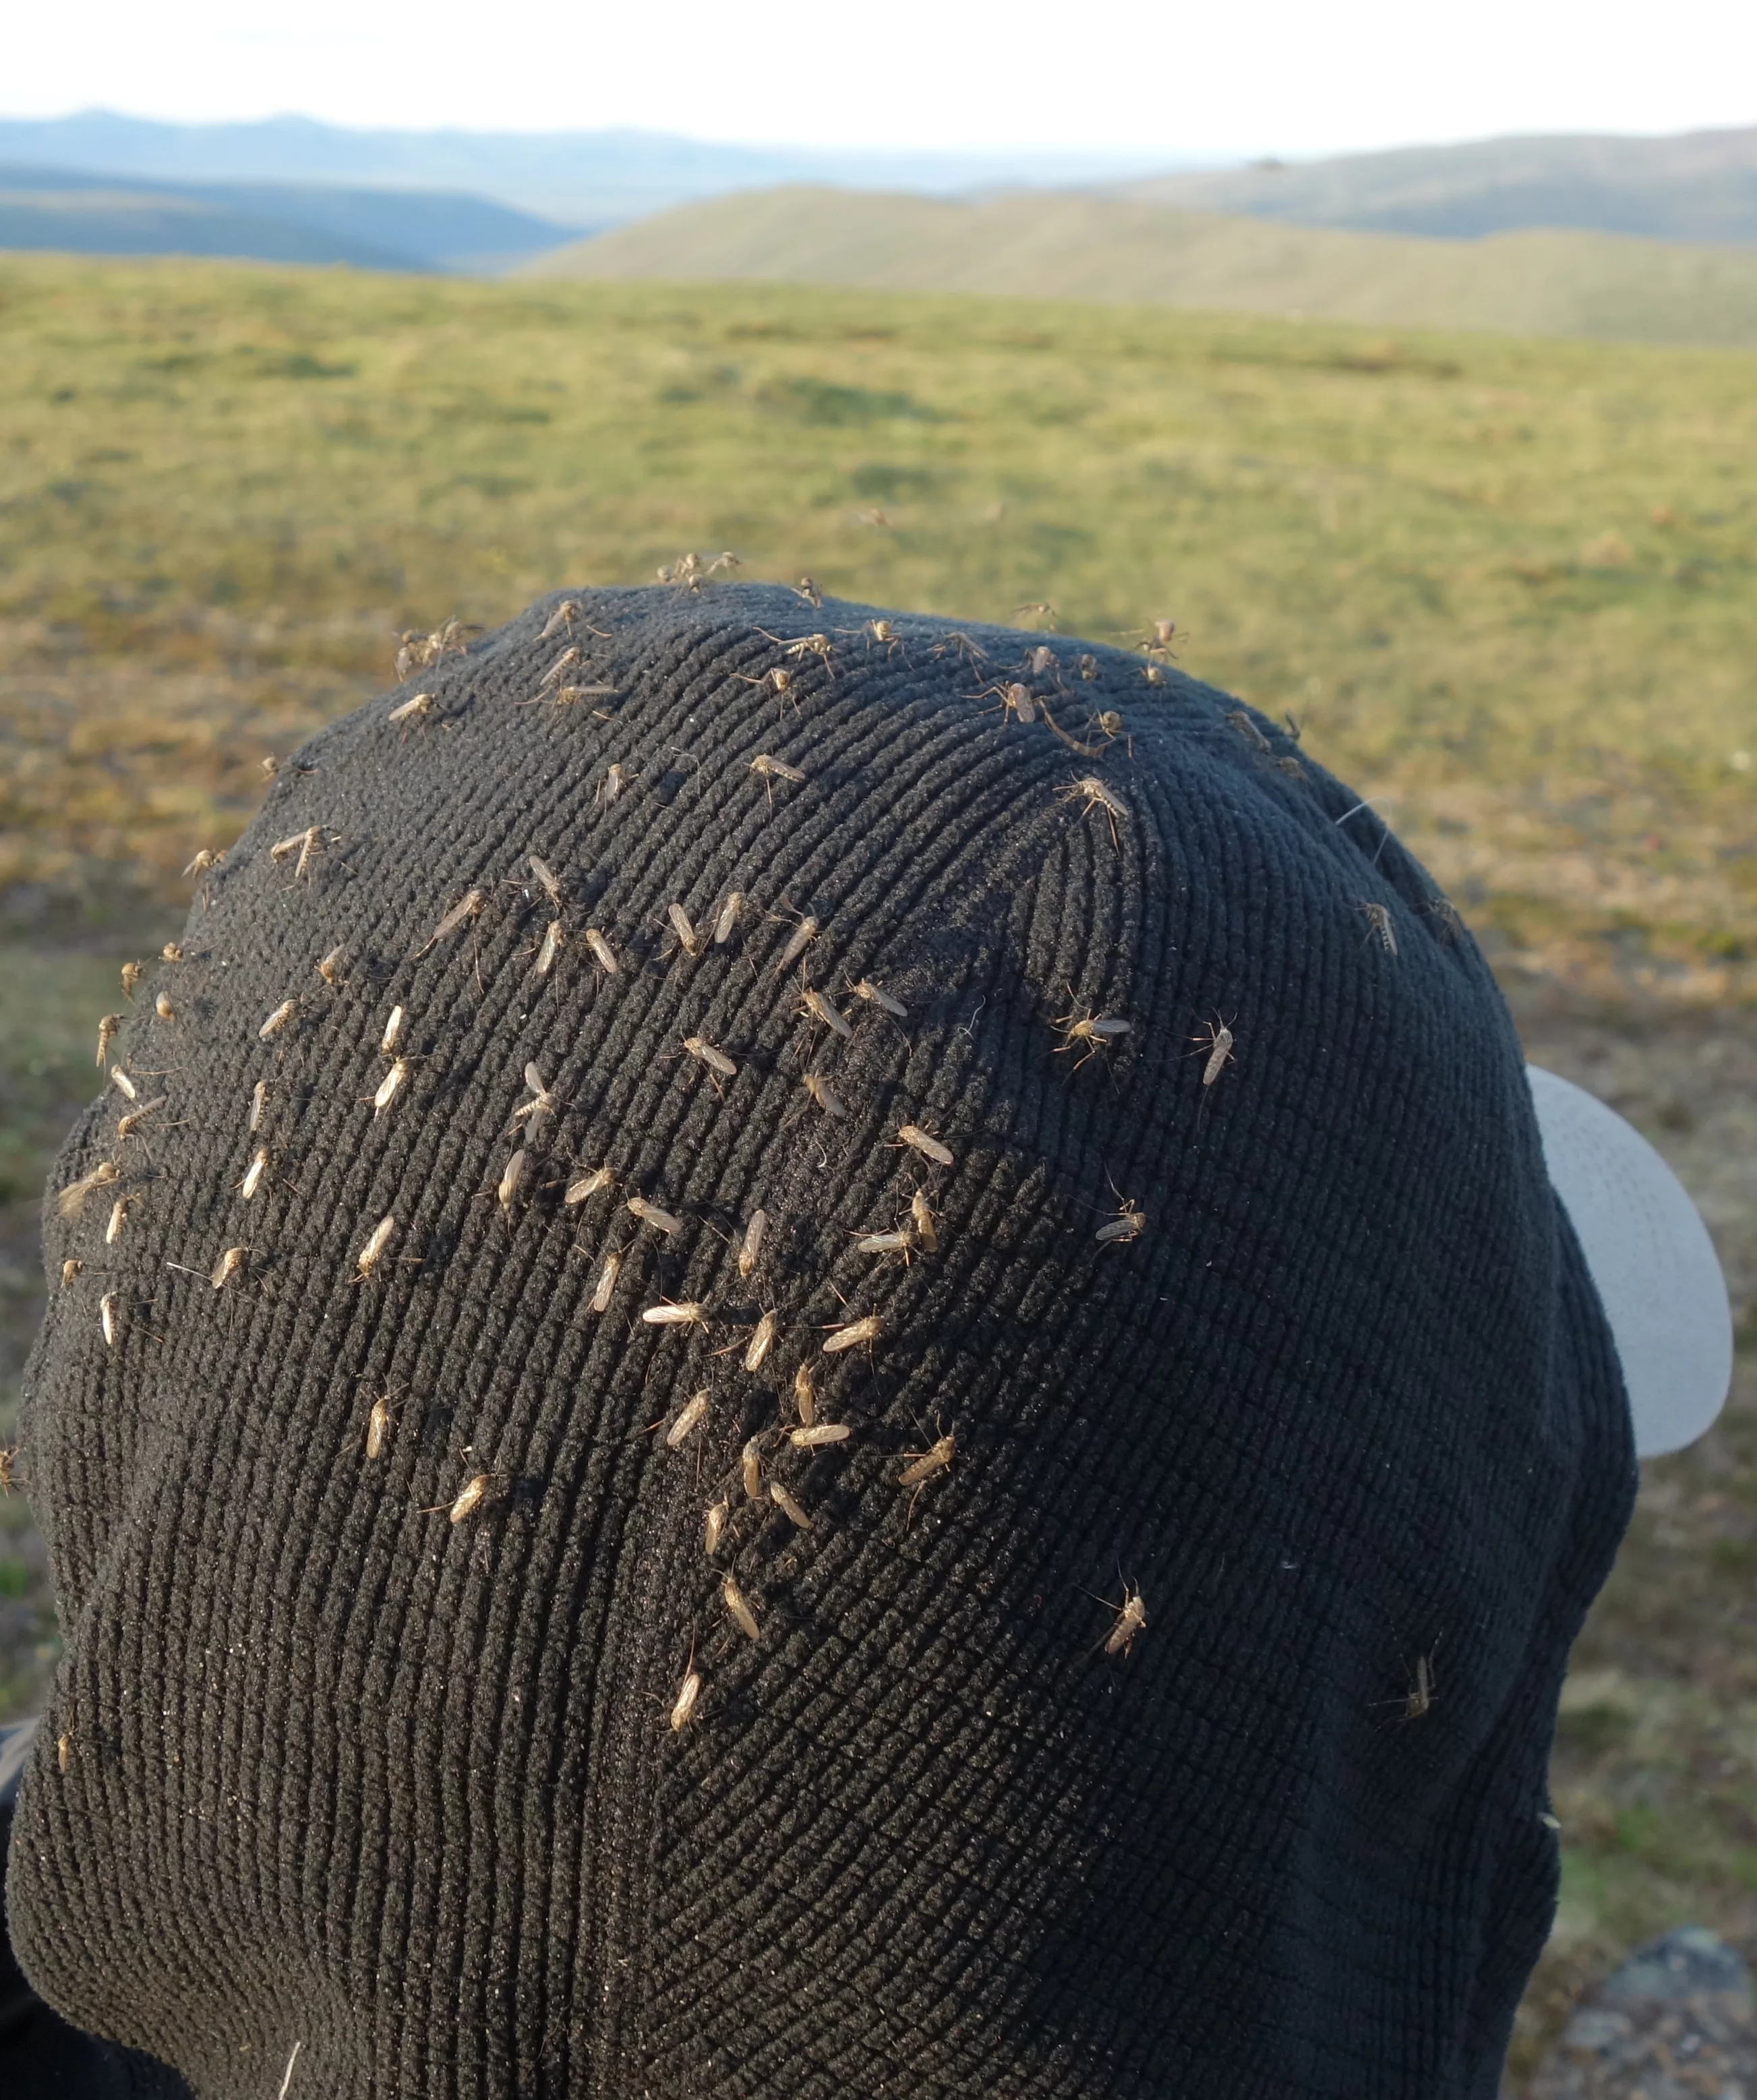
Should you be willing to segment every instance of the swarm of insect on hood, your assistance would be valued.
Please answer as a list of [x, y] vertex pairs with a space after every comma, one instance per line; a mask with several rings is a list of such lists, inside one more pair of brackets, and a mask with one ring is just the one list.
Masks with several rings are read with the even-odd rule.
[[709, 1391], [705, 1388], [698, 1391], [689, 1398], [666, 1433], [664, 1440], [668, 1448], [676, 1450], [706, 1418], [709, 1405]]
[[120, 1178], [120, 1171], [113, 1162], [101, 1162], [85, 1176], [67, 1185], [58, 1193], [57, 1206], [60, 1215], [65, 1218], [80, 1215], [88, 1196], [95, 1190], [113, 1183]]
[[713, 935], [714, 945], [722, 946], [730, 941], [735, 929], [744, 901], [743, 893], [735, 890], [726, 899], [717, 918]]
[[1024, 726], [1034, 726], [1036, 721], [1038, 704], [1027, 686], [1019, 682], [1014, 681], [983, 689], [981, 692], [965, 696], [973, 699], [999, 698], [999, 711], [1005, 720], [1015, 717]]
[[819, 990], [808, 987], [803, 990], [798, 1012], [820, 1023], [841, 1039], [852, 1039], [853, 1029], [846, 1019]]
[[1446, 897], [1436, 895], [1428, 898], [1426, 908], [1437, 921], [1442, 942], [1451, 942], [1461, 938], [1465, 930], [1463, 920], [1457, 907]]
[[396, 1229], [397, 1221], [393, 1215], [387, 1215], [373, 1228], [356, 1257], [356, 1279], [362, 1280], [369, 1277], [374, 1272]]
[[1398, 955], [1397, 940], [1390, 908], [1382, 902], [1362, 900], [1358, 907], [1368, 920], [1369, 938], [1376, 934], [1384, 951], [1393, 957]]
[[704, 951], [700, 937], [682, 903], [673, 902], [667, 906], [666, 914], [682, 951], [692, 958], [697, 957]]
[[393, 1393], [386, 1392], [374, 1398], [369, 1415], [365, 1440], [365, 1456], [369, 1461], [379, 1459], [386, 1447], [395, 1409]]
[[823, 1112], [834, 1119], [845, 1119], [848, 1114], [846, 1105], [823, 1075], [813, 1073], [804, 1075], [801, 1083], [808, 1095]]
[[666, 1300], [643, 1309], [641, 1317], [642, 1321], [653, 1326], [669, 1326], [707, 1324], [708, 1316], [705, 1306], [696, 1301], [675, 1302]]
[[497, 1485], [493, 1475], [480, 1471], [467, 1480], [448, 1508], [448, 1522], [456, 1526], [478, 1513], [493, 1496]]
[[1097, 1230], [1094, 1237], [1101, 1245], [1128, 1243], [1138, 1238], [1146, 1227], [1146, 1216], [1132, 1202], [1125, 1201], [1116, 1215]]
[[704, 1037], [696, 1035], [684, 1038], [683, 1048], [691, 1057], [700, 1062], [718, 1078], [731, 1079], [735, 1077], [738, 1069], [735, 1061]]
[[868, 650], [876, 646], [884, 648], [888, 655], [903, 647], [903, 640], [891, 621], [884, 618], [876, 618], [864, 623], [856, 632], [865, 638]]
[[907, 1017], [907, 1009], [903, 1004], [869, 979], [862, 978], [852, 986], [854, 995], [879, 1008], [894, 1018], [900, 1021]]
[[1234, 1039], [1230, 1026], [1216, 1019], [1206, 1025], [1207, 1035], [1191, 1039], [1196, 1043], [1199, 1054], [1205, 1050], [1207, 1056], [1202, 1076], [1202, 1084], [1205, 1088], [1212, 1086], [1218, 1079], [1233, 1055]]
[[793, 929], [775, 964], [778, 969], [786, 969], [817, 937], [819, 931], [819, 922], [816, 917], [808, 915], [801, 919]]
[[558, 1107], [558, 1096], [549, 1087], [540, 1068], [533, 1062], [528, 1062], [523, 1070], [523, 1083], [534, 1098], [521, 1105], [514, 1112], [510, 1127], [516, 1129], [523, 1123], [527, 1145], [535, 1147]]
[[948, 1147], [914, 1123], [907, 1123], [900, 1126], [898, 1133], [898, 1140], [940, 1167], [951, 1167], [954, 1162], [954, 1156]]
[[1128, 813], [1126, 804], [1098, 778], [1090, 775], [1084, 776], [1062, 791], [1058, 798], [1065, 802], [1079, 801], [1083, 816], [1100, 809], [1107, 818], [1114, 844], [1119, 844], [1119, 820], [1126, 820]]
[[270, 849], [270, 858], [277, 863], [296, 854], [298, 857], [293, 878], [295, 882], [307, 877], [313, 856], [324, 845], [320, 827], [313, 824], [302, 832], [272, 845]]
[[691, 593], [700, 591], [715, 575], [742, 566], [739, 558], [730, 551], [724, 551], [709, 560], [692, 550], [678, 558], [675, 562], [660, 566], [656, 572], [658, 581]]
[[[702, 1678], [692, 1666], [683, 1680], [669, 1714], [669, 1726], [673, 1732], [680, 1732], [690, 1723], [695, 1713], [702, 1689]], [[662, 580], [669, 580], [661, 572]]]
[[1102, 1646], [1106, 1655], [1129, 1655], [1134, 1641], [1148, 1623], [1142, 1593], [1125, 1584], [1124, 1602], [1121, 1607], [1108, 1606], [1115, 1614], [1115, 1621]]
[[504, 1215], [510, 1220], [523, 1189], [527, 1176], [528, 1158], [526, 1151], [521, 1148], [512, 1154], [502, 1172], [495, 1192]]
[[1081, 1053], [1075, 1061], [1075, 1070], [1092, 1057], [1110, 1048], [1113, 1043], [1132, 1032], [1132, 1024], [1126, 1019], [1106, 1014], [1093, 1015], [1070, 1013], [1056, 1018], [1053, 1025], [1062, 1031], [1063, 1038], [1054, 1055], [1079, 1049]]
[[168, 1096], [161, 1095], [138, 1106], [119, 1118], [116, 1126], [117, 1140], [124, 1140], [135, 1133], [141, 1123], [156, 1114], [167, 1105]]
[[563, 903], [563, 893], [561, 880], [544, 859], [533, 853], [527, 855], [528, 863], [532, 876], [547, 896], [552, 906], [558, 911]]
[[1403, 1701], [1402, 1718], [1406, 1723], [1424, 1718], [1433, 1706], [1437, 1688], [1437, 1679], [1432, 1653], [1419, 1656], [1415, 1664], [1413, 1683]]
[[943, 1433], [925, 1451], [904, 1454], [911, 1461], [897, 1477], [898, 1485], [912, 1490], [905, 1524], [912, 1522], [916, 1502], [928, 1482], [951, 1466], [956, 1455], [956, 1433]]
[[797, 1529], [808, 1532], [814, 1529], [812, 1519], [787, 1488], [780, 1481], [770, 1481], [768, 1491], [770, 1500]]
[[587, 1171], [570, 1180], [564, 1193], [563, 1203], [567, 1207], [576, 1207], [584, 1203], [598, 1193], [614, 1188], [614, 1176], [607, 1164]]
[[766, 1312], [761, 1316], [745, 1352], [743, 1364], [747, 1372], [754, 1374], [761, 1370], [770, 1351], [778, 1330], [778, 1315], [773, 1309]]
[[772, 800], [772, 783], [776, 779], [797, 785], [804, 783], [806, 777], [802, 770], [769, 754], [759, 754], [750, 761], [750, 771], [763, 779]]
[[753, 686], [763, 691], [771, 691], [779, 698], [786, 699], [792, 695], [797, 674], [785, 666], [777, 664], [757, 677], [753, 677], [741, 673], [733, 673], [739, 681]]
[[482, 909], [483, 898], [480, 889], [471, 889], [461, 901], [444, 913], [426, 942], [415, 953], [416, 960], [423, 955], [436, 944], [476, 917]]
[[759, 1624], [753, 1611], [731, 1575], [727, 1573], [722, 1583], [722, 1600], [727, 1612], [739, 1629], [753, 1642], [759, 1638]]
[[834, 645], [830, 636], [819, 632], [797, 638], [784, 638], [770, 633], [768, 630], [758, 629], [757, 632], [767, 640], [781, 648], [784, 655], [796, 661], [802, 661], [810, 657], [816, 657], [828, 669], [832, 664]]

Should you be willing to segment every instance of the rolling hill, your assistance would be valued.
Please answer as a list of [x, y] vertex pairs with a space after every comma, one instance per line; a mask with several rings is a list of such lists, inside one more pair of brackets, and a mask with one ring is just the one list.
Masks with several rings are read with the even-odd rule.
[[1109, 181], [1155, 171], [1178, 157], [1119, 152], [1056, 152], [1029, 143], [1007, 152], [837, 151], [736, 144], [629, 129], [523, 134], [436, 130], [354, 129], [289, 115], [249, 122], [180, 125], [94, 109], [55, 120], [0, 119], [0, 161], [72, 167], [154, 183], [344, 185], [472, 192], [576, 227], [615, 224], [688, 201], [788, 182], [830, 182], [875, 188], [953, 192], [999, 183], [1047, 185]]
[[1442, 147], [1419, 147], [1292, 165], [1269, 161], [1246, 168], [1169, 174], [1115, 187], [1111, 193], [1132, 201], [1360, 230], [1462, 238], [1521, 229], [1570, 227], [1668, 240], [1757, 245], [1757, 127], [1658, 137], [1567, 135], [1503, 138]]
[[1015, 195], [972, 202], [793, 187], [693, 205], [551, 252], [524, 266], [525, 275], [582, 278], [731, 280], [1024, 295], [1270, 313], [1399, 326], [1486, 329], [1523, 333], [1720, 346], [1757, 346], [1757, 253], [1588, 232], [1529, 231], [1463, 242], [1311, 227], [1085, 194]]
[[179, 254], [397, 271], [501, 271], [580, 232], [478, 196], [447, 192], [354, 188], [323, 184], [144, 182], [77, 170], [0, 164], [0, 248], [120, 254]]

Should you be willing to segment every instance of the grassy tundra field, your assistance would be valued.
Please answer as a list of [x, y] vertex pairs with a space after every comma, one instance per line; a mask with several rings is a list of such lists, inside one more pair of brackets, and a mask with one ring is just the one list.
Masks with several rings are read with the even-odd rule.
[[[390, 682], [397, 629], [457, 618], [492, 624], [555, 585], [642, 580], [686, 549], [735, 549], [749, 574], [978, 620], [1046, 600], [1063, 632], [1125, 642], [1171, 616], [1183, 665], [1300, 723], [1309, 747], [1383, 806], [1480, 933], [1537, 1057], [1611, 1098], [1674, 1158], [1717, 1231], [1747, 1339], [1757, 1267], [1757, 355], [1398, 333], [1190, 313], [777, 287], [472, 283], [228, 266], [0, 258], [0, 1439], [39, 1302], [34, 1201], [54, 1140], [91, 1087], [95, 1017], [121, 1004], [117, 969], [180, 924], [189, 857], [234, 837], [261, 793], [263, 760]], [[1757, 1396], [1749, 1348], [1728, 1418], [1695, 1452], [1650, 1465], [1631, 1542], [1576, 1654], [1556, 1759], [1566, 1874], [1559, 1929], [1522, 2015], [1515, 2067], [1527, 2068], [1575, 1991], [1637, 1936], [1689, 1917], [1715, 1924], [1757, 1957]], [[55, 1655], [38, 1542], [17, 1497], [0, 1506], [0, 1715], [29, 1710]]]

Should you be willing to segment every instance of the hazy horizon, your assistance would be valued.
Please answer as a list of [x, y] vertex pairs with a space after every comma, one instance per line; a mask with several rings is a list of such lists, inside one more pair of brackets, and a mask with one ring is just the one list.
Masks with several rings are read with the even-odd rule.
[[1508, 142], [1596, 139], [1632, 143], [1757, 129], [1757, 108], [1740, 121], [1658, 127], [1532, 126], [1463, 131], [1448, 136], [1397, 136], [1358, 146], [1277, 149], [1274, 145], [1185, 148], [1171, 141], [1163, 145], [971, 146], [951, 140], [880, 144], [855, 141], [829, 143], [765, 135], [725, 135], [656, 123], [612, 121], [525, 127], [501, 123], [354, 121], [333, 119], [290, 107], [251, 115], [188, 118], [110, 103], [85, 101], [55, 111], [24, 110], [0, 103], [0, 125], [51, 126], [102, 119], [198, 133], [298, 126], [355, 136], [428, 141], [506, 139], [528, 144], [591, 138], [663, 140], [761, 155], [818, 159], [960, 162], [976, 167], [997, 162], [1043, 165], [1045, 180], [1062, 179], [1071, 164], [1088, 164], [1096, 169], [1146, 165], [1205, 170], [1280, 161], [1301, 165], [1334, 159]]
[[35, 10], [13, 27], [7, 115], [17, 121], [51, 119], [98, 108], [176, 124], [244, 123], [290, 115], [352, 129], [538, 135], [608, 130], [652, 131], [764, 152], [1099, 156], [1165, 165], [1319, 157], [1502, 137], [1588, 134], [1650, 137], [1756, 122], [1757, 11], [1724, 0], [1673, 0], [1662, 38], [1631, 0], [1478, 0], [1471, 10], [1410, 11], [1400, 0], [1344, 0], [1321, 14], [1294, 0], [1224, 15], [1159, 0], [1105, 0], [1074, 20], [1048, 0], [1017, 0], [1002, 25], [979, 0], [893, 0], [881, 15], [829, 11], [809, 0], [762, 0], [735, 14], [703, 0], [677, 0], [668, 10], [581, 9], [576, 0], [525, 0], [483, 38], [479, 13], [452, 0], [264, 0], [245, 17], [227, 0], [168, 0], [148, 15], [120, 0], [94, 0], [82, 11]]

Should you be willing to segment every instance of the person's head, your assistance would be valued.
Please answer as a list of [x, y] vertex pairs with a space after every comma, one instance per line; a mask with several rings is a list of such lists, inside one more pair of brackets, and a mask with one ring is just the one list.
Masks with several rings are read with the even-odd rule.
[[1635, 1467], [1618, 1360], [1576, 1238], [1550, 1187], [1516, 1035], [1468, 933], [1378, 816], [1262, 715], [1139, 655], [739, 585], [555, 598], [325, 730], [284, 766], [262, 816], [200, 882], [188, 927], [114, 1048], [118, 1078], [68, 1141], [46, 1214], [53, 1300], [27, 1387], [29, 1471], [51, 1554], [68, 1650], [21, 1804], [9, 1899], [27, 1970], [73, 2018], [175, 2065], [208, 2094], [298, 2094], [609, 2095], [1489, 2096], [1556, 1882], [1544, 1770], [1565, 1655], [1626, 1520]]

